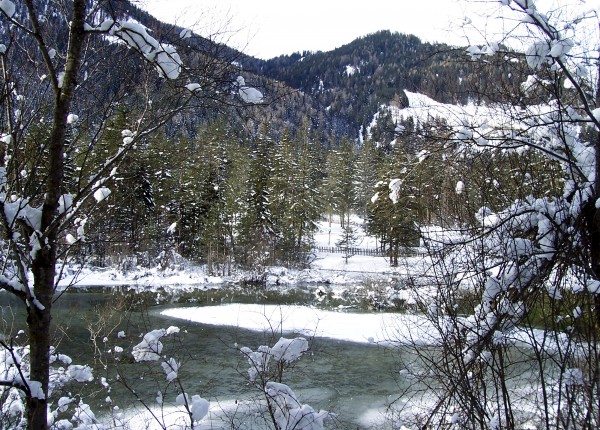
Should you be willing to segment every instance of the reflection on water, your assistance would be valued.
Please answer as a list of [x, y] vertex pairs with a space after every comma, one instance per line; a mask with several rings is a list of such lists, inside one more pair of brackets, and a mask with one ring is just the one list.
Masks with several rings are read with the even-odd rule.
[[[247, 382], [247, 361], [238, 350], [242, 345], [255, 349], [260, 345], [273, 345], [280, 336], [276, 333], [260, 333], [233, 328], [187, 323], [161, 316], [159, 312], [167, 307], [198, 305], [212, 306], [230, 302], [250, 303], [307, 304], [329, 308], [341, 306], [360, 308], [370, 304], [359, 297], [334, 298], [323, 288], [295, 288], [284, 293], [257, 288], [237, 288], [169, 293], [130, 292], [126, 289], [91, 289], [86, 292], [65, 293], [55, 305], [53, 332], [60, 352], [67, 354], [78, 364], [88, 364], [95, 369], [95, 380], [85, 386], [80, 384], [65, 387], [74, 395], [80, 392], [100, 415], [116, 404], [122, 409], [140, 406], [136, 396], [153, 404], [157, 391], [166, 385], [165, 375], [157, 363], [133, 363], [130, 354], [132, 346], [140, 342], [140, 335], [152, 329], [177, 325], [182, 329], [181, 335], [165, 342], [164, 355], [177, 357], [184, 364], [178, 375], [186, 392], [207, 398], [213, 403], [234, 404], [251, 398], [257, 394]], [[303, 403], [336, 413], [339, 420], [334, 428], [366, 428], [365, 417], [374, 417], [390, 403], [404, 387], [398, 386], [400, 352], [371, 345], [358, 344], [318, 338], [311, 340], [311, 349], [284, 378], [283, 382], [291, 386]], [[3, 294], [0, 309], [4, 333], [25, 328], [19, 302]], [[110, 393], [103, 389], [100, 381], [103, 376], [111, 384]], [[173, 400], [179, 387], [172, 386], [165, 400]], [[126, 338], [117, 338], [118, 331], [126, 332]], [[124, 352], [115, 354], [115, 346], [123, 348]], [[113, 404], [105, 403], [108, 394]]]

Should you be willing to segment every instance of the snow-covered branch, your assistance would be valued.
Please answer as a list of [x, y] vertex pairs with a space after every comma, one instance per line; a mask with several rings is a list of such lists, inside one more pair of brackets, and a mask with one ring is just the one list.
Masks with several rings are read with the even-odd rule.
[[100, 30], [107, 29], [109, 34], [117, 38], [122, 41], [130, 47], [139, 51], [146, 60], [155, 65], [158, 71], [161, 76], [172, 80], [178, 78], [183, 67], [183, 63], [175, 48], [171, 45], [161, 43], [149, 34], [147, 29], [139, 23], [133, 21], [117, 22], [105, 21], [100, 25]]

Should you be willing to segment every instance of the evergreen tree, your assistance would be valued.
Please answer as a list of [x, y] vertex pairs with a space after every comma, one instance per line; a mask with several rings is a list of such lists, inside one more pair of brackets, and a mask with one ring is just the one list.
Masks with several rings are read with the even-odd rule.
[[334, 213], [339, 215], [342, 227], [346, 225], [349, 221], [351, 211], [355, 205], [356, 198], [355, 194], [354, 177], [355, 162], [354, 145], [348, 139], [343, 139], [338, 149], [331, 150], [327, 156], [326, 161], [326, 174], [323, 181], [322, 188], [323, 197], [330, 217]]
[[367, 214], [369, 204], [374, 192], [373, 190], [378, 180], [378, 172], [380, 169], [380, 165], [384, 160], [383, 149], [379, 146], [371, 139], [366, 139], [361, 147], [359, 148], [355, 167], [354, 180], [354, 192], [356, 196], [356, 203], [355, 207], [358, 214], [364, 218]]
[[248, 186], [250, 182], [251, 148], [245, 143], [241, 144], [226, 137], [224, 148], [224, 157], [223, 162], [226, 167], [226, 175], [221, 190], [223, 197], [223, 209], [220, 214], [221, 223], [224, 228], [227, 265], [229, 271], [233, 257], [240, 261], [244, 261], [246, 243], [243, 236], [248, 205], [247, 199], [248, 193]]
[[254, 140], [250, 156], [246, 188], [246, 210], [240, 221], [240, 244], [242, 248], [242, 263], [249, 266], [262, 265], [273, 262], [275, 244], [280, 235], [272, 215], [271, 208], [272, 182], [272, 156], [276, 143], [262, 131]]
[[305, 260], [304, 256], [312, 247], [312, 235], [316, 227], [316, 222], [321, 214], [321, 201], [319, 192], [321, 173], [319, 167], [319, 146], [309, 129], [307, 119], [295, 141], [294, 150], [288, 185], [290, 198], [287, 203], [288, 235], [292, 245], [294, 261], [301, 262]]
[[[101, 228], [88, 238], [88, 245], [93, 253], [101, 257], [113, 254], [121, 262], [125, 256], [154, 249], [152, 241], [147, 241], [148, 231], [154, 223], [155, 198], [149, 170], [149, 160], [147, 151], [148, 142], [141, 142], [126, 153], [110, 181], [104, 184], [110, 186], [112, 198], [107, 202], [106, 212], [94, 215], [91, 221]], [[133, 126], [128, 122], [129, 115], [124, 109], [120, 109], [115, 115], [108, 119], [106, 130], [90, 152], [76, 159], [79, 164], [78, 169], [85, 171], [88, 167], [96, 165], [109, 154], [118, 151], [123, 144], [123, 139], [129, 137], [123, 135], [123, 130], [130, 130]]]
[[233, 179], [231, 170], [232, 163], [228, 156], [228, 152], [234, 152], [228, 148], [232, 145], [227, 136], [226, 127], [223, 121], [219, 120], [211, 124], [202, 139], [204, 146], [204, 165], [207, 172], [201, 184], [202, 189], [201, 196], [201, 213], [202, 221], [200, 237], [200, 242], [203, 256], [205, 256], [209, 272], [213, 273], [219, 266], [224, 267], [229, 260], [233, 251], [231, 238], [235, 235], [231, 234], [233, 214], [227, 210], [226, 194], [231, 185], [229, 181]]
[[382, 249], [387, 252], [392, 266], [397, 266], [401, 251], [403, 247], [419, 245], [419, 232], [417, 222], [417, 197], [418, 191], [414, 179], [414, 164], [409, 159], [401, 144], [396, 144], [390, 158], [380, 174], [383, 180], [377, 183], [369, 208], [367, 223], [368, 232], [379, 237]]
[[343, 256], [345, 264], [347, 264], [349, 259], [354, 255], [354, 249], [358, 242], [358, 237], [355, 228], [348, 222], [343, 228], [343, 232], [341, 237], [336, 243], [336, 247], [344, 249]]

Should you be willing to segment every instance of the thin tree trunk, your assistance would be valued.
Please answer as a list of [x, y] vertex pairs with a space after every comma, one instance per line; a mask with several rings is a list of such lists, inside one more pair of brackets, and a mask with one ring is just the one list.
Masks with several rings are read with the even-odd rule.
[[28, 430], [47, 429], [47, 411], [48, 403], [47, 399], [48, 391], [50, 362], [49, 358], [52, 293], [54, 282], [54, 260], [51, 256], [52, 252], [45, 252], [45, 256], [37, 258], [33, 268], [35, 291], [36, 297], [44, 308], [32, 305], [29, 306], [27, 320], [30, 348], [30, 381], [40, 381], [44, 395], [42, 399], [31, 395], [27, 396], [27, 418]]
[[[74, 0], [73, 4], [66, 64], [62, 86], [56, 85], [53, 123], [47, 146], [48, 150], [47, 163], [49, 173], [45, 188], [45, 197], [42, 209], [42, 217], [39, 232], [41, 232], [40, 242], [44, 245], [35, 254], [32, 265], [35, 298], [40, 304], [29, 303], [27, 320], [30, 344], [30, 380], [41, 382], [43, 395], [27, 396], [27, 410], [28, 430], [44, 430], [48, 428], [47, 419], [49, 376], [50, 366], [49, 362], [51, 313], [54, 288], [58, 241], [58, 231], [55, 223], [60, 196], [63, 191], [64, 171], [64, 151], [67, 119], [76, 85], [76, 80], [80, 67], [84, 38], [85, 0]], [[39, 48], [43, 51], [46, 47], [39, 30], [38, 15], [32, 0], [25, 1], [32, 25], [36, 33]]]
[[[595, 186], [595, 198], [589, 200], [593, 202], [588, 205], [588, 211], [586, 219], [586, 224], [590, 238], [591, 263], [592, 269], [596, 278], [600, 277], [600, 210], [594, 204], [600, 196], [600, 132], [597, 132], [595, 146], [596, 181]], [[600, 296], [596, 294], [595, 301], [595, 319], [596, 329], [600, 331]], [[596, 92], [596, 106], [600, 101], [600, 86]], [[600, 79], [600, 67], [596, 71]]]

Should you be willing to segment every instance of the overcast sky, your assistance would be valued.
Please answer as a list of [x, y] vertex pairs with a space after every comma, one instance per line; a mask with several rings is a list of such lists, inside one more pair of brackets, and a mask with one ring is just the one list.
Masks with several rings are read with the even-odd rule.
[[[137, 4], [162, 20], [190, 28], [202, 36], [221, 34], [217, 40], [253, 56], [266, 59], [303, 50], [316, 51], [328, 51], [348, 43], [359, 37], [381, 30], [389, 30], [416, 35], [424, 41], [441, 42], [459, 46], [485, 43], [482, 34], [486, 34], [488, 42], [500, 42], [498, 34], [505, 33], [519, 21], [508, 15], [508, 9], [497, 0], [325, 0], [280, 1], [272, 0], [135, 0]], [[560, 6], [563, 11], [575, 14], [582, 10], [600, 11], [600, 0], [534, 0], [539, 11], [548, 12]], [[597, 41], [597, 22], [593, 20], [583, 20], [592, 24], [593, 40]], [[582, 32], [580, 25], [576, 32]], [[507, 19], [499, 19], [502, 14]]]
[[179, 25], [190, 27], [197, 23], [196, 31], [204, 35], [222, 30], [223, 22], [228, 22], [223, 39], [231, 45], [250, 55], [265, 59], [302, 50], [327, 51], [346, 44], [359, 37], [381, 30], [389, 30], [416, 35], [427, 41], [439, 41], [463, 45], [467, 43], [458, 36], [462, 34], [461, 27], [465, 13], [462, 2], [455, 0], [364, 0], [360, 1], [318, 0], [288, 1], [256, 0], [139, 0], [138, 4], [163, 21], [175, 22]]

